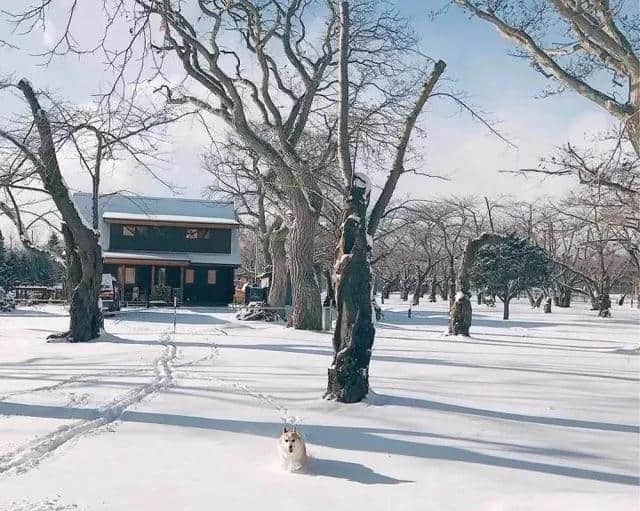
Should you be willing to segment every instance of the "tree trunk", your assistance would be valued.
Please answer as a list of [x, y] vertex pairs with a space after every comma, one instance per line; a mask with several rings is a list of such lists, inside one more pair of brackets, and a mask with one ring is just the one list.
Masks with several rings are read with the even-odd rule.
[[472, 319], [472, 306], [468, 296], [461, 292], [459, 292], [450, 308], [449, 333], [453, 335], [458, 335], [469, 336]]
[[[539, 308], [541, 304], [544, 297], [545, 296], [541, 293], [536, 299], [534, 304], [534, 308]], [[548, 297], [549, 305], [551, 304], [551, 299], [549, 298]]]
[[[450, 309], [452, 308], [456, 298], [456, 277], [455, 270], [452, 263], [450, 271], [449, 286], [448, 294], [449, 300], [449, 305]], [[469, 295], [470, 297], [470, 290]], [[467, 298], [468, 300], [468, 295]]]
[[79, 254], [82, 268], [82, 278], [73, 291], [70, 308], [70, 341], [75, 342], [87, 341], [100, 336], [100, 329], [103, 325], [102, 312], [99, 308], [97, 299], [101, 282], [102, 268], [102, 258], [101, 251], [99, 247], [94, 252], [83, 251]]
[[287, 262], [285, 246], [288, 233], [288, 229], [281, 219], [278, 226], [272, 230], [269, 240], [269, 252], [272, 269], [271, 285], [269, 291], [268, 304], [273, 307], [284, 307], [286, 301], [287, 279]]
[[504, 301], [503, 314], [503, 320], [508, 320], [509, 318], [509, 307], [511, 298], [507, 297]]
[[533, 294], [531, 290], [530, 288], [526, 289], [526, 293], [530, 303], [530, 305], [533, 308], [537, 307], [536, 306], [536, 299]]
[[336, 253], [336, 261], [334, 267], [334, 282], [338, 316], [333, 338], [333, 346], [334, 356], [332, 365], [328, 370], [328, 383], [325, 397], [346, 403], [358, 402], [367, 395], [369, 387], [369, 366], [375, 333], [372, 320], [371, 291], [371, 272], [366, 235], [366, 215], [369, 196], [365, 189], [358, 187], [356, 180], [350, 194], [345, 200], [343, 208], [343, 224], [341, 236]]
[[65, 244], [66, 260], [66, 270], [64, 280], [64, 292], [66, 297], [70, 302], [75, 288], [80, 283], [82, 276], [82, 270], [81, 265], [71, 231], [69, 229], [65, 223], [61, 223], [61, 230]]
[[416, 306], [419, 305], [420, 299], [425, 278], [425, 276], [423, 275], [419, 275], [418, 274], [416, 283], [414, 289], [412, 300], [412, 305]]
[[318, 221], [318, 215], [312, 212], [306, 202], [298, 200], [295, 211], [295, 219], [289, 233], [289, 245], [290, 267], [293, 302], [291, 314], [289, 318], [289, 325], [296, 329], [309, 330], [320, 330], [322, 323], [322, 308], [320, 290], [314, 269], [313, 258], [315, 240]]
[[611, 307], [610, 290], [610, 280], [608, 276], [605, 276], [602, 281], [600, 290], [600, 294], [598, 298], [598, 317], [610, 317], [611, 315], [610, 311]]
[[[470, 328], [472, 321], [472, 308], [470, 299], [471, 295], [470, 284], [470, 274], [475, 258], [477, 251], [484, 245], [491, 242], [496, 242], [504, 237], [491, 233], [482, 233], [479, 237], [468, 241], [463, 252], [456, 279], [458, 293], [454, 290], [455, 296], [450, 305], [448, 334], [469, 336]], [[482, 293], [478, 292], [478, 304], [480, 304], [482, 299]]]
[[561, 288], [560, 293], [560, 295], [558, 299], [557, 306], [563, 308], [569, 308], [571, 304], [571, 300], [572, 294], [571, 290], [567, 288]]
[[387, 283], [389, 284], [385, 284], [382, 291], [382, 299], [389, 299], [391, 291], [392, 285], [392, 283]]
[[332, 276], [330, 270], [326, 269], [324, 272], [324, 276], [326, 281], [327, 288], [327, 292], [325, 300], [323, 304], [324, 307], [335, 307], [336, 304], [335, 299], [335, 293]]
[[102, 267], [102, 255], [97, 232], [86, 227], [70, 196], [60, 170], [55, 144], [46, 112], [41, 107], [36, 95], [28, 81], [23, 79], [19, 81], [18, 86], [28, 102], [40, 140], [38, 151], [41, 161], [36, 163], [36, 168], [45, 189], [50, 195], [68, 230], [70, 244], [75, 248], [80, 262], [81, 274], [80, 280], [72, 293], [70, 312], [70, 332], [68, 338], [75, 342], [87, 341], [98, 337], [102, 321], [102, 315], [98, 305], [99, 288], [101, 283]]
[[434, 277], [431, 282], [429, 300], [429, 302], [436, 302], [437, 298], [437, 286], [438, 284], [436, 278]]
[[409, 290], [410, 292], [408, 281], [404, 278], [401, 282], [401, 297], [402, 301], [407, 301], [409, 296]]
[[446, 302], [449, 298], [449, 279], [448, 277], [441, 283], [440, 287], [440, 291], [441, 299]]

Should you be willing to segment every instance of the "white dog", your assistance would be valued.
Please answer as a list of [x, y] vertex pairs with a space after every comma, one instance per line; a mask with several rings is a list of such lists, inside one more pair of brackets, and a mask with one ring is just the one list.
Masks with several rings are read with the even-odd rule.
[[278, 451], [280, 459], [284, 468], [290, 471], [297, 471], [304, 467], [307, 462], [307, 456], [305, 443], [302, 437], [294, 429], [290, 431], [285, 426], [278, 442]]

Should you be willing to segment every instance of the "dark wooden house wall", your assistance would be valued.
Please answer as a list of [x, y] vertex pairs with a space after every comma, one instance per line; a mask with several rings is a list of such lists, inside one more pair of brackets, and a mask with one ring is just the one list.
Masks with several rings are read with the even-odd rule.
[[[125, 227], [135, 227], [135, 236], [125, 236], [123, 232], [125, 225], [121, 224], [110, 224], [110, 241], [109, 248], [113, 250], [138, 250], [203, 253], [222, 253], [227, 254], [231, 253], [231, 229], [219, 228], [194, 228], [167, 226], [129, 225]], [[191, 239], [186, 235], [193, 229], [197, 230], [197, 238]]]

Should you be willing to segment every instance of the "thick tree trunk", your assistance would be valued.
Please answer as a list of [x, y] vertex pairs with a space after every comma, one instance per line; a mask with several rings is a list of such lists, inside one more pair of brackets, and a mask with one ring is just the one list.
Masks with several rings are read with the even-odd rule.
[[414, 289], [412, 300], [412, 305], [418, 306], [420, 302], [420, 298], [422, 294], [422, 290], [425, 278], [425, 275], [418, 275], [416, 283]]
[[571, 304], [571, 300], [572, 294], [571, 290], [567, 288], [561, 288], [560, 292], [560, 296], [558, 298], [557, 306], [563, 308], [569, 308]]
[[[456, 278], [457, 284], [457, 292], [452, 303], [450, 304], [449, 323], [449, 334], [469, 336], [470, 328], [472, 321], [472, 308], [470, 299], [471, 295], [470, 284], [470, 274], [475, 258], [477, 251], [484, 245], [491, 242], [496, 242], [504, 237], [491, 233], [483, 233], [477, 238], [468, 241], [463, 252]], [[478, 303], [481, 304], [482, 293], [478, 292]]]
[[66, 268], [64, 280], [64, 292], [67, 299], [71, 301], [74, 290], [81, 280], [82, 276], [82, 269], [81, 265], [71, 231], [69, 229], [65, 223], [61, 223], [61, 230], [65, 244], [66, 260]]
[[291, 314], [289, 318], [289, 325], [296, 329], [309, 330], [320, 330], [322, 323], [322, 308], [320, 290], [315, 274], [313, 260], [314, 246], [318, 220], [318, 215], [312, 212], [304, 201], [300, 201], [295, 210], [295, 219], [289, 233], [289, 256], [293, 302]]
[[408, 282], [405, 278], [401, 282], [401, 300], [404, 301], [408, 301], [408, 300], [410, 289]]
[[444, 280], [440, 285], [440, 293], [441, 299], [446, 302], [449, 298], [449, 279], [448, 277], [444, 279]]
[[431, 282], [429, 300], [429, 302], [436, 302], [437, 298], [437, 288], [438, 284], [436, 278], [434, 277]]
[[332, 365], [328, 370], [328, 384], [325, 397], [347, 403], [358, 402], [366, 396], [369, 388], [369, 366], [375, 331], [372, 320], [371, 291], [371, 272], [366, 235], [366, 216], [369, 196], [365, 189], [358, 187], [359, 182], [356, 178], [350, 195], [345, 201], [343, 208], [343, 224], [341, 236], [336, 253], [336, 260], [334, 268], [334, 282], [338, 316], [333, 338], [333, 346], [334, 356]]
[[102, 313], [98, 306], [97, 297], [99, 293], [102, 271], [102, 256], [99, 247], [95, 252], [81, 252], [80, 257], [82, 268], [82, 278], [73, 291], [70, 309], [70, 328], [71, 332], [70, 340], [74, 342], [88, 341], [100, 336], [100, 329], [103, 325]]
[[511, 298], [508, 298], [508, 297], [504, 300], [503, 305], [503, 320], [508, 320], [509, 318], [509, 307]]
[[461, 292], [458, 292], [454, 301], [450, 309], [449, 333], [453, 335], [458, 335], [469, 336], [472, 319], [472, 306], [468, 296]]
[[611, 310], [610, 287], [610, 279], [606, 275], [601, 284], [600, 294], [598, 298], [598, 317], [610, 317], [611, 315], [610, 308]]
[[269, 240], [269, 252], [272, 269], [271, 285], [269, 291], [268, 302], [271, 307], [284, 307], [286, 301], [287, 279], [287, 262], [285, 246], [288, 233], [288, 229], [281, 219], [278, 226], [272, 230]]
[[102, 312], [99, 307], [98, 296], [102, 273], [102, 257], [100, 248], [96, 247], [96, 251], [81, 253], [76, 249], [77, 245], [70, 230], [67, 225], [62, 223], [62, 231], [68, 256], [67, 278], [71, 289], [70, 318], [70, 331], [64, 335], [72, 342], [81, 342], [90, 340], [99, 336], [103, 321]]
[[382, 291], [382, 299], [389, 299], [391, 291], [392, 285], [392, 283], [387, 283], [389, 284], [385, 284]]

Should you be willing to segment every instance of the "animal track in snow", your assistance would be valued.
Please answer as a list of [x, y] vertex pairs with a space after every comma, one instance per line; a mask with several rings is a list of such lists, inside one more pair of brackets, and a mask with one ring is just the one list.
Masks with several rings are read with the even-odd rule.
[[176, 345], [170, 342], [170, 334], [163, 334], [160, 341], [164, 346], [163, 352], [154, 362], [154, 380], [136, 387], [123, 395], [116, 398], [97, 410], [95, 418], [82, 420], [69, 425], [62, 426], [48, 434], [37, 438], [25, 444], [12, 452], [0, 457], [0, 474], [15, 469], [18, 473], [22, 473], [37, 465], [41, 460], [69, 441], [92, 432], [118, 419], [127, 408], [141, 401], [151, 394], [171, 385], [174, 381], [172, 363], [176, 356]]

